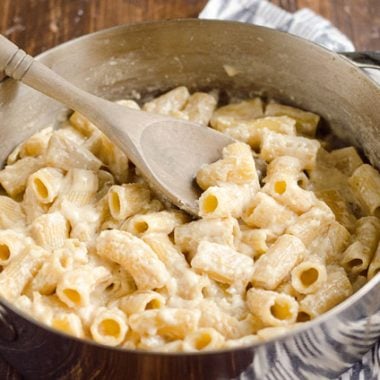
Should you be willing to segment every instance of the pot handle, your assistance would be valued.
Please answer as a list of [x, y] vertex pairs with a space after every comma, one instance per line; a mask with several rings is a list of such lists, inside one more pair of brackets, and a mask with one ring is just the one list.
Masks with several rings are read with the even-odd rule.
[[339, 53], [350, 60], [352, 64], [361, 69], [375, 82], [380, 86], [380, 51], [376, 51], [372, 52], [368, 51], [362, 52], [343, 52]]
[[362, 52], [342, 52], [338, 53], [350, 59], [357, 66], [364, 69], [375, 69], [380, 70], [380, 51], [368, 52], [370, 51], [366, 51]]

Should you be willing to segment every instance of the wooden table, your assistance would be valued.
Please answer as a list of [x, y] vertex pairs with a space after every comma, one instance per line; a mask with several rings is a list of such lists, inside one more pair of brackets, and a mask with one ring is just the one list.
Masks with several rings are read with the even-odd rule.
[[[34, 55], [70, 39], [101, 29], [110, 27], [115, 25], [146, 20], [155, 20], [186, 17], [196, 17], [208, 0], [69, 0], [0, 0], [0, 32], [29, 52]], [[271, 0], [276, 4], [289, 11], [293, 12], [300, 8], [308, 7], [330, 20], [341, 30], [351, 38], [358, 50], [380, 50], [380, 0]], [[0, 357], [0, 379], [20, 379], [16, 371], [9, 367]]]
[[[0, 31], [31, 54], [37, 54], [51, 47], [78, 36], [115, 25], [146, 20], [154, 20], [187, 17], [196, 17], [208, 0], [40, 0], [0, 0]], [[271, 0], [276, 4], [289, 11], [294, 12], [299, 8], [308, 7], [330, 20], [341, 30], [351, 38], [358, 50], [380, 50], [380, 0]]]

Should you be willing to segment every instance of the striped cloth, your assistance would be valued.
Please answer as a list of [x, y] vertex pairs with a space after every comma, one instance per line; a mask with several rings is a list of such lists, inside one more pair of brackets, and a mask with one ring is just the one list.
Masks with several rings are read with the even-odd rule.
[[198, 18], [211, 19], [219, 19], [240, 21], [273, 28], [291, 33], [313, 41], [331, 50], [338, 51], [354, 51], [355, 49], [351, 41], [328, 21], [315, 13], [309, 9], [302, 9], [292, 14], [272, 4], [265, 0], [210, 0], [200, 14]]
[[[219, 19], [239, 21], [269, 27], [288, 32], [313, 41], [333, 51], [354, 51], [355, 49], [351, 41], [328, 21], [315, 13], [309, 9], [302, 9], [292, 14], [265, 0], [210, 0], [200, 14], [198, 18], [211, 19]], [[343, 374], [336, 380], [359, 380], [380, 379], [380, 341], [378, 341], [372, 349], [365, 355], [361, 361], [357, 363]]]

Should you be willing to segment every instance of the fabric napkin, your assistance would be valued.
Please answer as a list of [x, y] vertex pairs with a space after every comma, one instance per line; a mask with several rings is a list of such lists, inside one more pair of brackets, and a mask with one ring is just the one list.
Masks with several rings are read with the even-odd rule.
[[[315, 42], [331, 50], [338, 51], [355, 51], [353, 43], [327, 20], [306, 8], [299, 10], [292, 14], [265, 0], [210, 0], [199, 15], [199, 18], [210, 19], [221, 19], [245, 22], [273, 28], [291, 33]], [[380, 379], [380, 339], [367, 354], [365, 354], [361, 361], [356, 363], [348, 370], [336, 380], [359, 380]]]

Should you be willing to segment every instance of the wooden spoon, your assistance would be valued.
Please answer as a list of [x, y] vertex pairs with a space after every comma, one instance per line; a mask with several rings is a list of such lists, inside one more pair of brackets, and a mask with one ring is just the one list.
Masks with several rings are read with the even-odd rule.
[[88, 93], [73, 85], [41, 63], [35, 60], [7, 39], [0, 35], [0, 71], [4, 70], [6, 75], [27, 85], [62, 103], [85, 116], [123, 150], [140, 171], [154, 190], [182, 209], [195, 215], [199, 214], [197, 200], [200, 195], [200, 190], [194, 182], [196, 173], [202, 165], [216, 161], [221, 155], [223, 147], [233, 142], [231, 138], [209, 128], [186, 121], [169, 117], [131, 109], [111, 102]]

